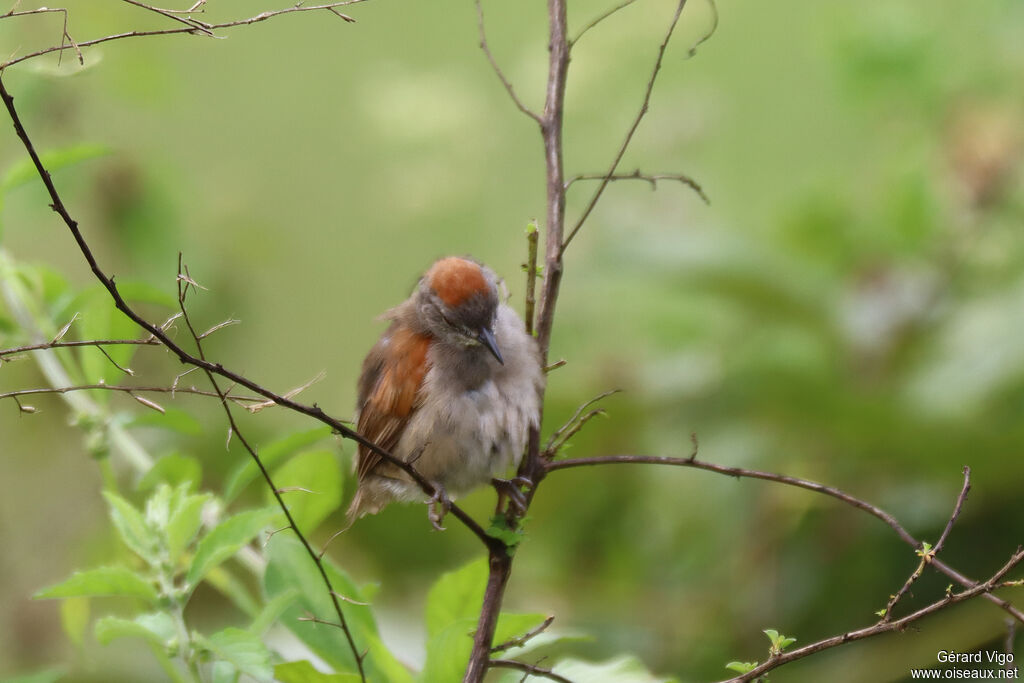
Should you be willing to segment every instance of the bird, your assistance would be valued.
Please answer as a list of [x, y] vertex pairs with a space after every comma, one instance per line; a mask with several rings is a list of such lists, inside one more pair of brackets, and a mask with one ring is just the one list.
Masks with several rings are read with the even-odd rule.
[[[405, 301], [380, 316], [391, 323], [365, 357], [357, 388], [357, 430], [361, 436], [408, 464], [437, 488], [437, 495], [455, 498], [489, 482], [503, 483], [494, 477], [518, 464], [525, 449], [529, 429], [539, 426], [541, 397], [545, 379], [537, 342], [527, 331], [519, 315], [498, 296], [501, 282], [493, 270], [469, 257], [449, 256], [433, 262]], [[349, 524], [367, 514], [375, 514], [390, 503], [423, 500], [427, 497], [412, 477], [371, 449], [360, 443], [356, 463], [358, 489], [348, 509]], [[441, 528], [432, 514], [433, 526]]]

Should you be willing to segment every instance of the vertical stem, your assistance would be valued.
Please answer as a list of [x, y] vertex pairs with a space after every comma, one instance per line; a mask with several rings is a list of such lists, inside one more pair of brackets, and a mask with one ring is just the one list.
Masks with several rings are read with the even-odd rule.
[[[548, 0], [549, 20], [549, 71], [544, 109], [540, 122], [545, 154], [547, 197], [547, 217], [545, 232], [544, 284], [541, 293], [536, 324], [536, 331], [542, 366], [547, 365], [555, 307], [562, 275], [562, 251], [565, 211], [565, 196], [562, 139], [564, 100], [569, 57], [566, 0]], [[462, 683], [480, 683], [486, 674], [490, 660], [490, 651], [504, 593], [511, 572], [512, 558], [504, 544], [490, 543], [489, 548], [489, 575], [472, 652]], [[530, 429], [527, 451], [519, 470], [520, 475], [529, 478], [533, 485], [526, 494], [528, 504], [544, 471], [540, 456], [540, 426]], [[510, 509], [506, 516], [510, 529], [519, 525], [520, 517]]]
[[566, 0], [548, 0], [549, 16], [549, 71], [547, 93], [541, 127], [544, 142], [547, 177], [547, 223], [545, 233], [545, 256], [544, 281], [537, 324], [537, 334], [543, 365], [547, 363], [555, 306], [557, 300], [562, 273], [562, 247], [565, 212], [565, 199], [562, 138], [565, 87], [569, 58], [569, 46], [567, 40], [567, 19]]
[[490, 651], [505, 589], [511, 572], [512, 558], [505, 548], [489, 550], [489, 572], [480, 619], [474, 635], [473, 651], [462, 683], [478, 683], [484, 680], [490, 661]]

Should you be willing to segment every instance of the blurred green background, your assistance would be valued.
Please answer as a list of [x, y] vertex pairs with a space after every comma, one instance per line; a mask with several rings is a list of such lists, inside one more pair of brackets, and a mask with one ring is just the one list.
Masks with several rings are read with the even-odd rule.
[[[579, 403], [608, 388], [624, 389], [573, 443], [570, 456], [628, 453], [688, 455], [696, 431], [704, 460], [788, 473], [834, 485], [887, 508], [918, 538], [937, 540], [959, 491], [963, 464], [974, 468], [971, 496], [942, 556], [975, 579], [989, 576], [1024, 538], [1021, 502], [1024, 477], [1024, 190], [1024, 5], [1018, 0], [842, 3], [721, 1], [719, 31], [688, 60], [687, 50], [712, 24], [708, 4], [687, 5], [645, 120], [621, 169], [689, 173], [706, 188], [711, 206], [677, 184], [615, 183], [569, 251], [551, 355], [569, 362], [550, 376], [545, 431], [562, 423]], [[347, 9], [359, 22], [349, 25], [325, 12], [295, 14], [227, 33], [227, 41], [178, 36], [119, 41], [86, 50], [86, 70], [48, 58], [15, 67], [4, 76], [40, 149], [97, 143], [109, 153], [56, 174], [57, 184], [109, 272], [172, 292], [179, 250], [195, 279], [210, 289], [191, 300], [200, 327], [231, 317], [244, 321], [211, 339], [210, 356], [282, 392], [327, 371], [302, 397], [341, 417], [351, 415], [360, 360], [382, 329], [374, 316], [404, 298], [420, 272], [441, 254], [472, 254], [503, 274], [521, 311], [526, 223], [545, 214], [542, 147], [534, 124], [515, 110], [478, 48], [473, 4], [373, 1]], [[554, 473], [539, 492], [509, 590], [507, 608], [556, 614], [556, 624], [597, 636], [573, 651], [595, 657], [634, 651], [655, 671], [690, 680], [724, 679], [726, 661], [764, 659], [768, 627], [807, 642], [867, 624], [918, 563], [914, 553], [877, 520], [811, 492], [680, 469], [610, 467]], [[57, 603], [30, 601], [33, 591], [118, 553], [100, 500], [101, 475], [60, 399], [45, 398], [37, 415], [19, 417], [13, 402], [0, 407], [3, 494], [0, 498], [0, 677], [63, 661], [78, 678], [132, 681], [154, 676], [144, 653], [89, 642], [79, 651], [61, 633]], [[674, 2], [641, 0], [587, 35], [574, 52], [567, 97], [566, 172], [603, 171], [635, 113]], [[477, 543], [453, 522], [443, 534], [431, 532], [420, 505], [365, 519], [332, 546], [332, 556], [361, 581], [378, 580], [383, 635], [408, 662], [422, 658], [421, 612], [426, 589], [439, 574], [478, 554]], [[936, 650], [1002, 646], [1006, 613], [978, 600], [943, 612], [910, 631], [848, 646], [780, 669], [772, 681], [891, 681], [934, 663]], [[17, 261], [46, 263], [83, 287], [91, 276], [37, 182], [4, 197], [1, 247]], [[540, 108], [546, 72], [545, 4], [485, 1], [491, 47], [527, 104]], [[205, 428], [190, 438], [143, 433], [150, 452], [180, 451], [202, 458], [206, 488], [216, 489], [245, 453], [224, 448], [224, 416], [207, 401], [178, 400]], [[75, 40], [167, 23], [135, 7], [68, 1]], [[24, 53], [59, 40], [59, 14], [0, 20], [0, 54]], [[258, 444], [312, 424], [271, 409], [242, 423]], [[30, 360], [0, 367], [0, 391], [45, 384]], [[160, 351], [146, 350], [136, 365], [155, 381], [170, 382], [179, 366]], [[211, 0], [205, 21], [248, 16], [274, 4]], [[233, 613], [208, 591], [191, 606], [196, 618], [230, 623]], [[940, 597], [949, 580], [928, 572], [903, 608]], [[7, 124], [2, 127], [0, 169], [9, 169], [25, 155]], [[578, 28], [609, 5], [595, 0], [570, 1], [570, 24]], [[569, 217], [577, 216], [592, 188], [581, 182], [569, 194]], [[493, 495], [482, 491], [466, 501], [483, 518]], [[314, 535], [323, 539], [342, 523], [338, 514]], [[140, 408], [115, 396], [117, 409]]]

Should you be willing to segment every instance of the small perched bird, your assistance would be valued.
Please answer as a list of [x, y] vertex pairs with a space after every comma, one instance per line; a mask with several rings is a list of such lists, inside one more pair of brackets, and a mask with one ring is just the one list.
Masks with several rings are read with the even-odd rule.
[[[537, 344], [513, 309], [499, 299], [498, 278], [491, 269], [467, 258], [447, 257], [434, 263], [405, 302], [383, 314], [392, 323], [365, 357], [358, 385], [358, 430], [361, 435], [412, 466], [427, 479], [440, 485], [454, 497], [485, 483], [521, 460], [529, 428], [539, 424], [540, 394], [544, 381]], [[393, 501], [425, 500], [422, 489], [405, 473], [364, 446], [358, 446], [358, 490], [348, 510], [349, 520], [377, 512]]]

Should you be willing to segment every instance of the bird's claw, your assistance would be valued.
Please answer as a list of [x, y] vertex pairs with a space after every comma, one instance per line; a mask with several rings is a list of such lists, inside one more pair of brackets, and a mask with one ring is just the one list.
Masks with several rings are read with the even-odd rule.
[[440, 531], [444, 531], [447, 529], [441, 525], [444, 518], [451, 508], [451, 501], [442, 485], [435, 483], [435, 492], [427, 503], [428, 507], [428, 518], [435, 530]]

